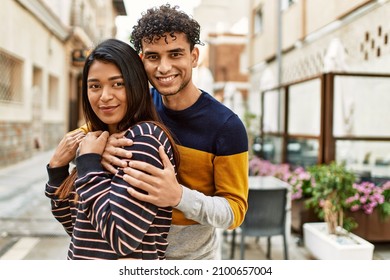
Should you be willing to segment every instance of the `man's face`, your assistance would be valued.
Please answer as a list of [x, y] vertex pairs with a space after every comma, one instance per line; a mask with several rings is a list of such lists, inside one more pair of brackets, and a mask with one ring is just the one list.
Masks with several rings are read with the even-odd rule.
[[181, 33], [175, 33], [176, 38], [173, 38], [166, 32], [167, 38], [163, 37], [150, 43], [143, 42], [142, 45], [143, 55], [142, 59], [150, 82], [163, 96], [171, 96], [185, 91], [192, 78], [192, 68], [196, 67], [199, 55], [198, 49], [194, 47], [193, 51], [190, 51], [190, 45], [186, 38], [185, 34]]

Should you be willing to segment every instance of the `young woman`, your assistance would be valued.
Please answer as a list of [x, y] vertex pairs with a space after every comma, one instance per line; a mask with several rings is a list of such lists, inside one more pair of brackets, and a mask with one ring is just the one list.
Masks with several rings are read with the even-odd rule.
[[[66, 135], [57, 148], [47, 167], [49, 178], [46, 188], [46, 194], [51, 200], [53, 216], [60, 222], [71, 237], [71, 241], [68, 253], [68, 259], [164, 259], [167, 246], [167, 236], [170, 228], [172, 211], [171, 207], [159, 207], [136, 199], [129, 194], [128, 189], [132, 187], [124, 181], [122, 168], [117, 168], [117, 173], [113, 175], [101, 166], [101, 157], [110, 134], [123, 132], [124, 136], [133, 140], [133, 145], [126, 148], [132, 153], [131, 159], [144, 161], [162, 169], [164, 165], [159, 156], [158, 149], [162, 146], [169, 156], [169, 160], [176, 168], [178, 164], [178, 155], [171, 136], [167, 130], [160, 122], [150, 95], [147, 76], [141, 60], [137, 54], [127, 43], [114, 39], [109, 39], [98, 45], [87, 58], [83, 69], [82, 88], [82, 100], [85, 117], [89, 133], [77, 130]], [[76, 160], [76, 169], [69, 175], [69, 163], [75, 156], [78, 149]]]

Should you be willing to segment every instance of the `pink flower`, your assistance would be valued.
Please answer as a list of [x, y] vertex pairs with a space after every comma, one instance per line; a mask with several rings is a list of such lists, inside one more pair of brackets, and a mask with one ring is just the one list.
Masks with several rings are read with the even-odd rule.
[[382, 190], [386, 190], [390, 189], [390, 181], [385, 182], [382, 186]]
[[359, 205], [355, 205], [351, 206], [350, 210], [353, 212], [357, 211], [361, 208], [360, 207]]
[[282, 180], [288, 183], [292, 186], [292, 200], [300, 199], [304, 196], [307, 196], [310, 191], [311, 187], [314, 182], [310, 175], [302, 166], [292, 170], [289, 164], [272, 164], [270, 161], [264, 160], [256, 156], [254, 156], [249, 162], [249, 174], [253, 176], [273, 176]]
[[379, 205], [383, 204], [385, 201], [383, 194], [384, 189], [390, 187], [390, 182], [386, 183], [382, 187], [378, 186], [371, 182], [362, 182], [360, 183], [355, 183], [353, 186], [357, 191], [355, 195], [346, 199], [345, 202], [349, 207], [351, 211], [357, 211], [361, 209], [367, 214], [372, 214], [375, 208]]

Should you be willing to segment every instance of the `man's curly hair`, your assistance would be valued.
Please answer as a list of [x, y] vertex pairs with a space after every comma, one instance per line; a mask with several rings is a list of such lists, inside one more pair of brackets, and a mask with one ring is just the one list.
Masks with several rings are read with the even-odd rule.
[[174, 33], [184, 33], [186, 36], [190, 44], [191, 52], [196, 44], [204, 45], [200, 40], [200, 26], [198, 22], [190, 17], [185, 13], [178, 10], [178, 6], [171, 7], [169, 3], [158, 7], [148, 9], [137, 22], [138, 24], [133, 27], [133, 31], [130, 40], [138, 54], [142, 49], [142, 40], [150, 45], [154, 40], [158, 40], [163, 37], [168, 44], [165, 33], [170, 34], [171, 38], [175, 39]]

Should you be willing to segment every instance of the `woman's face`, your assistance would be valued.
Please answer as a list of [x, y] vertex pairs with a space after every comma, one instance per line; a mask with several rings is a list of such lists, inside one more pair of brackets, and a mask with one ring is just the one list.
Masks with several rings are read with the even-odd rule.
[[110, 134], [117, 132], [117, 124], [124, 118], [127, 111], [127, 99], [123, 76], [118, 67], [114, 64], [95, 60], [91, 65], [89, 70], [87, 79], [88, 99], [94, 112], [101, 121], [108, 125]]

